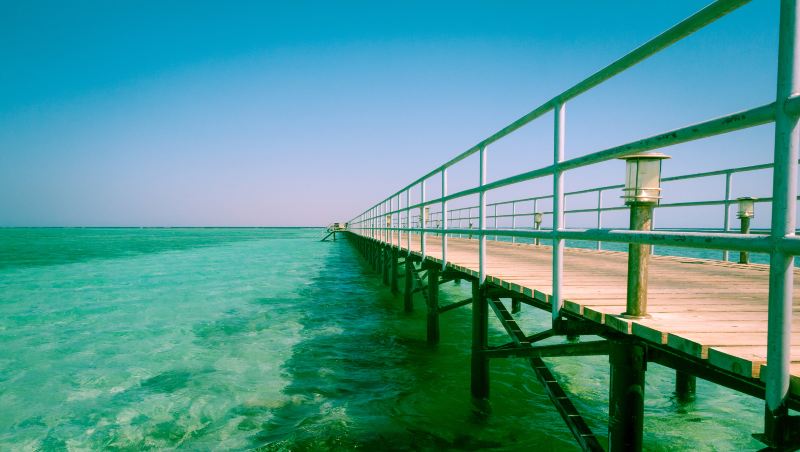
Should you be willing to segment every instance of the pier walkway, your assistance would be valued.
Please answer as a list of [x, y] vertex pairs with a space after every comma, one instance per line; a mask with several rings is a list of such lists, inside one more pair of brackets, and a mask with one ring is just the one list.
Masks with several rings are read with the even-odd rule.
[[[649, 318], [630, 320], [619, 316], [626, 308], [627, 253], [622, 252], [576, 248], [566, 248], [565, 253], [563, 283], [564, 309], [618, 332], [636, 336], [703, 360], [712, 366], [749, 378], [758, 379], [766, 363], [769, 266], [757, 264], [742, 265], [737, 263], [673, 256], [651, 256], [648, 305]], [[486, 281], [550, 304], [552, 254], [550, 246], [493, 241], [487, 241]], [[478, 240], [448, 238], [447, 267], [478, 278]], [[792, 395], [800, 397], [800, 308], [795, 307], [792, 314]], [[425, 238], [427, 258], [441, 264], [441, 238], [433, 236]], [[419, 236], [412, 236], [412, 253], [420, 257], [420, 243]], [[795, 295], [800, 297], [800, 289], [794, 288]]]

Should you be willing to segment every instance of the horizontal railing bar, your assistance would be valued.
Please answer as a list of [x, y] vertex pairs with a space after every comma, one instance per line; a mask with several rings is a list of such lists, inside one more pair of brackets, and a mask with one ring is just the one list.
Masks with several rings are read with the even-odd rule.
[[562, 172], [613, 159], [634, 153], [648, 151], [733, 131], [765, 124], [774, 120], [774, 102], [762, 106], [687, 126], [667, 132], [568, 160], [555, 165], [550, 165], [534, 170], [501, 179], [479, 186], [467, 189], [442, 197], [415, 204], [400, 210], [413, 209], [418, 209], [427, 205], [438, 203], [504, 187], [510, 185], [552, 175], [556, 169]]
[[[477, 230], [471, 229], [449, 229], [444, 232], [448, 235], [456, 234], [478, 236], [494, 236], [576, 240], [644, 244], [690, 248], [729, 250], [768, 253], [776, 249], [792, 255], [800, 255], [800, 238], [793, 236], [776, 239], [768, 235], [680, 231], [645, 231], [610, 229], [562, 229], [557, 231], [549, 230], [518, 230], [496, 229]], [[396, 228], [401, 231], [441, 233], [442, 229]]]
[[[705, 172], [660, 178], [662, 182], [666, 182], [730, 174], [773, 168], [773, 163], [760, 164]], [[487, 204], [487, 207], [499, 206], [509, 204], [543, 200], [552, 198], [552, 194], [539, 196], [515, 199]], [[568, 192], [563, 195], [567, 196], [576, 195], [601, 191], [606, 191], [623, 188], [623, 184], [612, 185], [590, 188]], [[451, 209], [447, 212], [459, 212], [467, 210], [476, 209], [476, 206]], [[760, 198], [755, 202], [760, 202], [771, 201], [771, 198]], [[661, 207], [666, 207], [673, 206], [673, 204], [662, 204]], [[596, 207], [595, 209], [585, 209], [581, 211], [597, 211]], [[728, 201], [729, 204], [733, 204], [737, 201], [734, 199]], [[404, 208], [391, 213], [397, 213], [405, 210]], [[611, 208], [608, 210], [616, 210], [619, 208]], [[529, 214], [517, 214], [520, 215], [531, 215]], [[577, 212], [575, 211], [564, 211], [567, 212]], [[544, 213], [552, 213], [550, 212], [541, 212]]]
[[[665, 203], [659, 204], [654, 207], [658, 208], [685, 207], [707, 206], [722, 205], [735, 205], [738, 201], [735, 199], [726, 200], [689, 201], [685, 202]], [[592, 207], [577, 209], [565, 210], [565, 213], [581, 213], [615, 211], [629, 209], [629, 206], [623, 206], [601, 207], [602, 208]], [[532, 216], [535, 212], [524, 212], [507, 214], [487, 215], [488, 218], [506, 218]], [[768, 203], [772, 202], [772, 197], [762, 197], [753, 200], [754, 203]], [[469, 216], [465, 217], [448, 218], [448, 220], [454, 221], [463, 220], [473, 220], [479, 218], [476, 216]], [[447, 210], [451, 212], [475, 209], [477, 207], [467, 207], [457, 209]], [[546, 215], [551, 215], [552, 211], [546, 210], [542, 210], [537, 212]], [[431, 215], [441, 216], [441, 211], [436, 212], [432, 212]], [[413, 215], [412, 219], [419, 219], [420, 215]], [[355, 222], [351, 224], [360, 224], [360, 222]], [[800, 195], [795, 199], [800, 200]]]
[[[772, 163], [761, 164], [710, 171], [706, 172], [666, 177], [661, 178], [661, 182], [666, 182], [697, 178], [708, 177], [712, 176], [738, 173], [771, 168], [775, 165]], [[605, 191], [623, 188], [625, 184], [615, 184], [578, 190], [564, 193], [565, 196], [576, 195], [601, 191]], [[516, 199], [487, 204], [487, 207], [497, 206], [515, 203], [535, 201], [552, 198], [552, 194], [540, 196]], [[477, 207], [462, 207], [464, 208], [451, 209], [448, 211], [458, 211], [471, 209]]]
[[769, 104], [683, 127], [664, 133], [565, 161], [557, 166], [560, 171], [566, 171], [624, 156], [629, 154], [648, 151], [709, 137], [725, 133], [766, 124], [775, 120], [774, 102]]
[[742, 167], [698, 173], [685, 175], [666, 177], [662, 178], [661, 181], [665, 182], [713, 176], [730, 174], [771, 168], [775, 165], [772, 163], [764, 163], [766, 164], [761, 164]]
[[495, 142], [520, 128], [553, 109], [556, 104], [561, 104], [587, 91], [627, 69], [632, 67], [664, 49], [742, 6], [750, 2], [750, 0], [717, 0], [615, 61], [558, 95], [462, 153], [424, 175], [373, 206], [374, 207], [387, 200], [402, 193], [423, 181], [467, 158], [482, 148]]

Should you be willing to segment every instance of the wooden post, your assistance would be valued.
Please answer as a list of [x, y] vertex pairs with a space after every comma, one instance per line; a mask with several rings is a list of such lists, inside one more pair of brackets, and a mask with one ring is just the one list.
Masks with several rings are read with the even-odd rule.
[[[741, 226], [740, 226], [742, 234], [750, 234], [750, 224], [751, 218], [747, 217], [740, 218]], [[740, 255], [739, 264], [749, 264], [749, 252], [745, 251], [740, 251]]]
[[[647, 317], [647, 296], [648, 274], [648, 265], [651, 245], [645, 244], [637, 244], [629, 243], [627, 278], [627, 308], [623, 316], [629, 318], [642, 318]], [[652, 227], [653, 204], [648, 203], [633, 203], [630, 209], [630, 230], [650, 231]]]
[[370, 265], [373, 270], [375, 269], [374, 254], [374, 245], [375, 244], [370, 241], [367, 246], [367, 251], [368, 259], [367, 259]]
[[676, 390], [675, 390], [678, 401], [682, 402], [686, 402], [694, 399], [696, 392], [696, 376], [690, 374], [682, 371], [676, 370], [676, 378], [675, 382], [676, 386]]
[[483, 288], [477, 279], [472, 279], [472, 339], [471, 362], [471, 392], [473, 399], [484, 400], [489, 398], [489, 361], [483, 352], [488, 348], [488, 302]]
[[610, 364], [609, 424], [609, 451], [642, 451], [644, 407], [644, 390], [646, 363], [644, 353], [644, 349], [641, 345], [629, 340], [620, 340], [611, 342], [609, 358]]
[[439, 310], [439, 276], [440, 268], [438, 264], [433, 264], [428, 266], [428, 284], [427, 288], [428, 292], [427, 303], [427, 340], [428, 344], [438, 344], [440, 339]]
[[389, 250], [388, 246], [381, 246], [381, 268], [382, 280], [385, 285], [389, 285], [389, 269], [390, 271], [389, 262]]
[[404, 300], [404, 312], [409, 313], [413, 312], [413, 289], [414, 265], [410, 255], [405, 258], [405, 263]]
[[398, 283], [398, 251], [394, 247], [391, 251], [391, 274], [390, 278], [391, 282], [391, 292], [395, 294], [399, 292]]

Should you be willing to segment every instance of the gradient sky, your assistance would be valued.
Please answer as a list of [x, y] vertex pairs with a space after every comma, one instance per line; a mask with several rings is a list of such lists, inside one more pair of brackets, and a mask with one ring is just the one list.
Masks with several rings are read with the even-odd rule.
[[[320, 225], [346, 220], [707, 4], [709, 0], [654, 2], [646, 1], [270, 2], [89, 1], [51, 2], [0, 0], [0, 226]], [[757, 0], [567, 106], [567, 157], [573, 157], [680, 126], [774, 101], [777, 52], [778, 1]], [[663, 166], [667, 176], [772, 161], [772, 125], [663, 150], [674, 157]], [[545, 165], [552, 159], [552, 116], [547, 116], [490, 150], [489, 180]], [[567, 190], [623, 181], [622, 162], [611, 162], [566, 176]], [[721, 197], [721, 184], [717, 179], [691, 187], [664, 188], [669, 200]], [[737, 179], [733, 195], [769, 196], [769, 173]], [[478, 174], [474, 160], [466, 160], [451, 176], [452, 190], [474, 185]], [[549, 180], [494, 195], [493, 200], [549, 191]], [[697, 214], [668, 214], [671, 226]], [[756, 225], [769, 215], [758, 213]], [[711, 223], [720, 225], [720, 211]]]

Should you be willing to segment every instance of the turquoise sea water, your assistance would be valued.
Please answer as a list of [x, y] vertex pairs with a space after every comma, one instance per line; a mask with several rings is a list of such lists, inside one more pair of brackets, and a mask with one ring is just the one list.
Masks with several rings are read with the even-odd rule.
[[[442, 343], [436, 347], [426, 346], [424, 314], [421, 304], [412, 315], [402, 313], [402, 300], [390, 294], [346, 241], [320, 242], [321, 229], [0, 229], [0, 450], [130, 450], [153, 449], [216, 450], [576, 450], [570, 434], [523, 360], [493, 360], [491, 415], [476, 415], [469, 400], [470, 307], [442, 315]], [[672, 397], [673, 372], [651, 363], [647, 372], [646, 443], [649, 450], [746, 450], [760, 447], [749, 435], [760, 430], [763, 402], [699, 380], [697, 400], [681, 405]], [[550, 359], [549, 363], [597, 434], [606, 436], [608, 365], [606, 357]], [[547, 327], [549, 315], [533, 309], [522, 310], [522, 323], [532, 331]], [[443, 304], [469, 296], [469, 284], [443, 286]], [[494, 344], [506, 342], [498, 324], [492, 325]]]

